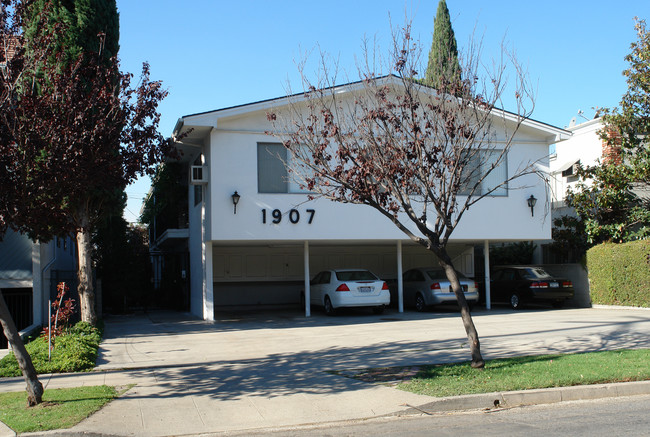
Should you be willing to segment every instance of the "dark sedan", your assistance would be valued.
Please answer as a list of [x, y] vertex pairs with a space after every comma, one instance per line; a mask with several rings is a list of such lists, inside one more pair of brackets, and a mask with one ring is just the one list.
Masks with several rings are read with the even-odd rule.
[[543, 302], [550, 303], [557, 308], [562, 307], [566, 300], [574, 297], [574, 289], [572, 283], [569, 279], [554, 277], [540, 267], [524, 266], [496, 267], [491, 276], [491, 301], [496, 302], [506, 302], [514, 309], [519, 309], [525, 304], [531, 302]]

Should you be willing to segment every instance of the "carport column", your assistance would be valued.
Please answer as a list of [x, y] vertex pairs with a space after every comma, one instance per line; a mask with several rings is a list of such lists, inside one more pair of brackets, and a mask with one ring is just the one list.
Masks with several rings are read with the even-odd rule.
[[214, 321], [214, 295], [213, 272], [213, 249], [212, 242], [208, 241], [203, 244], [204, 255], [203, 257], [204, 261], [203, 270], [204, 274], [203, 283], [203, 319], [207, 321]]
[[484, 277], [485, 289], [486, 309], [491, 310], [491, 301], [490, 278], [490, 271], [489, 248], [489, 241], [485, 239], [484, 244], [484, 250], [483, 248], [484, 256], [484, 263], [485, 273]]
[[310, 282], [309, 259], [309, 245], [308, 241], [304, 241], [304, 288], [305, 310], [305, 316], [310, 318]]
[[403, 277], [402, 268], [402, 241], [398, 239], [397, 244], [397, 275], [398, 297], [398, 310], [401, 314], [404, 310], [403, 297], [403, 280], [402, 275]]

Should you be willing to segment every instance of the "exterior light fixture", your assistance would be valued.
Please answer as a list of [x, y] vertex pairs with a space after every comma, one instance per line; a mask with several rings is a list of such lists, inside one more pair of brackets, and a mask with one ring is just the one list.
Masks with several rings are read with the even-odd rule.
[[531, 216], [534, 216], [534, 207], [536, 204], [537, 200], [531, 193], [531, 195], [527, 200], [527, 205], [530, 207], [531, 211]]
[[237, 191], [235, 191], [232, 195], [232, 200], [234, 207], [234, 214], [236, 214], [236, 207], [239, 201], [241, 196], [239, 195]]

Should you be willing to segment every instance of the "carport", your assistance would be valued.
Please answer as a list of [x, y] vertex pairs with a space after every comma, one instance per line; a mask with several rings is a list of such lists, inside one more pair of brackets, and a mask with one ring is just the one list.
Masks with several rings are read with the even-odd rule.
[[[312, 240], [291, 242], [283, 241], [248, 242], [224, 245], [212, 243], [212, 299], [214, 311], [230, 308], [260, 306], [264, 307], [295, 306], [299, 304], [301, 291], [305, 294], [305, 316], [309, 317], [312, 313], [309, 303], [310, 279], [321, 270], [341, 268], [362, 268], [372, 271], [385, 281], [396, 281], [398, 290], [398, 302], [393, 302], [401, 313], [404, 309], [401, 280], [403, 271], [414, 267], [436, 265], [438, 261], [433, 254], [409, 240], [397, 240], [392, 243], [363, 240], [351, 241]], [[474, 260], [474, 241], [449, 244], [449, 251], [456, 268], [469, 277], [475, 277]], [[486, 281], [489, 285], [489, 259], [485, 259]]]

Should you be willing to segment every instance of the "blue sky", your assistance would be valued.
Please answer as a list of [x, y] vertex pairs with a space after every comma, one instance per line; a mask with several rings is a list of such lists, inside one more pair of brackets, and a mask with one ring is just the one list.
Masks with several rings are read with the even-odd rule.
[[[317, 46], [339, 59], [340, 69], [352, 80], [357, 79], [355, 59], [362, 55], [361, 45], [364, 38], [376, 39], [380, 46], [388, 48], [390, 41], [390, 20], [395, 24], [403, 23], [405, 14], [411, 19], [413, 36], [421, 41], [426, 54], [430, 46], [438, 0], [332, 0], [325, 2], [284, 0], [273, 2], [266, 0], [173, 0], [116, 0], [120, 17], [120, 57], [123, 70], [138, 74], [143, 61], [150, 62], [152, 78], [162, 80], [170, 95], [161, 105], [161, 133], [170, 136], [176, 121], [180, 116], [286, 95], [288, 82], [294, 91], [299, 91], [300, 82], [296, 63]], [[593, 118], [595, 107], [615, 107], [627, 87], [622, 72], [627, 66], [624, 59], [636, 37], [634, 30], [634, 16], [650, 20], [650, 2], [646, 0], [602, 1], [554, 1], [535, 2], [496, 0], [446, 0], [459, 47], [463, 50], [472, 34], [483, 38], [483, 59], [487, 61], [498, 54], [502, 41], [515, 50], [519, 61], [526, 65], [537, 90], [536, 106], [532, 118], [560, 127], [568, 126], [570, 120], [582, 110], [587, 118]], [[135, 222], [150, 182], [144, 178], [128, 188], [127, 220]]]

